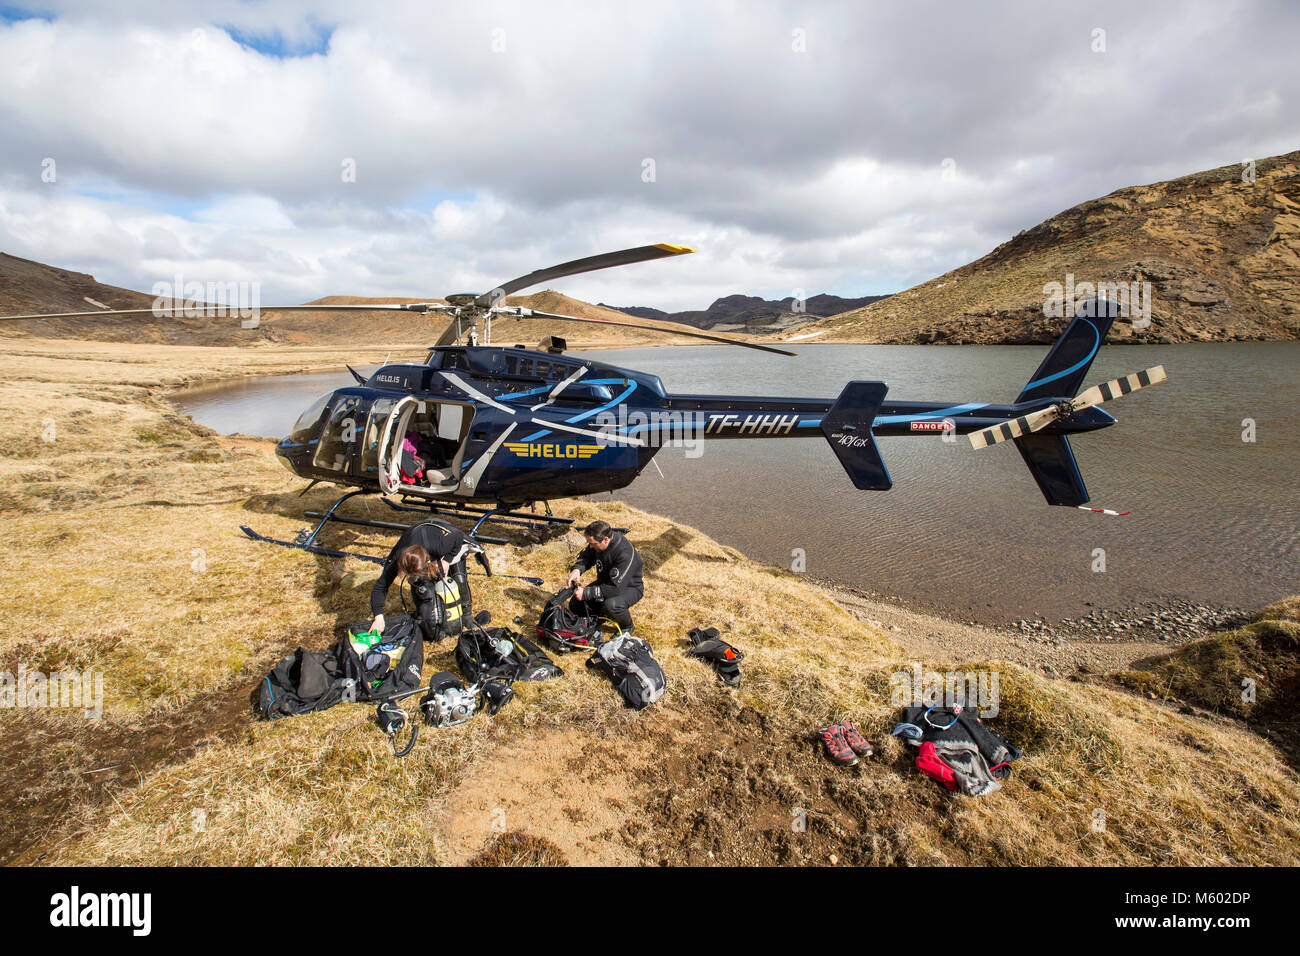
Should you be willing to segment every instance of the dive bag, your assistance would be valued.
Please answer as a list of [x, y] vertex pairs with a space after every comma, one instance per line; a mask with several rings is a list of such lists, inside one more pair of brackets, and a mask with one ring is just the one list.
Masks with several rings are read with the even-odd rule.
[[563, 676], [563, 671], [531, 640], [506, 628], [498, 627], [473, 627], [462, 632], [456, 647], [457, 664], [464, 678], [471, 684], [492, 680], [507, 682], [522, 681], [539, 681]]
[[545, 640], [561, 653], [593, 650], [600, 645], [600, 623], [597, 619], [575, 613], [568, 608], [568, 604], [574, 593], [573, 587], [566, 587], [548, 599], [536, 629], [538, 637]]
[[335, 647], [342, 657], [345, 673], [357, 681], [359, 699], [377, 699], [419, 687], [424, 658], [424, 639], [417, 622], [411, 615], [402, 613], [387, 622], [381, 635], [369, 630], [366, 621], [349, 626], [347, 637]]
[[323, 710], [341, 701], [376, 700], [419, 687], [424, 657], [424, 642], [419, 628], [409, 615], [397, 615], [389, 622], [382, 634], [369, 631], [365, 622], [352, 625], [345, 636], [326, 652], [312, 652], [300, 647], [292, 654], [284, 658], [263, 678], [256, 695], [255, 709], [261, 718], [271, 720]]
[[664, 695], [667, 680], [662, 668], [654, 657], [649, 643], [628, 634], [621, 634], [600, 645], [587, 662], [587, 667], [604, 673], [612, 682], [618, 692], [630, 706], [638, 710], [643, 709]]

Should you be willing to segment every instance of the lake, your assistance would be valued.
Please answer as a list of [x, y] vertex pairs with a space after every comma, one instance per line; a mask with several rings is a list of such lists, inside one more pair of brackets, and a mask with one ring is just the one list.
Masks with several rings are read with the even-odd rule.
[[[801, 556], [809, 576], [849, 585], [967, 620], [1000, 622], [1042, 615], [1050, 619], [1175, 599], [1253, 609], [1300, 590], [1296, 558], [1300, 519], [1300, 435], [1292, 419], [1300, 395], [1300, 342], [1103, 347], [1086, 381], [1090, 384], [1163, 363], [1169, 382], [1105, 404], [1120, 424], [1070, 439], [1095, 506], [1134, 513], [1115, 517], [1047, 506], [1014, 447], [1004, 444], [975, 452], [964, 437], [951, 444], [936, 436], [879, 440], [895, 486], [888, 492], [856, 491], [823, 439], [705, 442], [703, 457], [688, 460], [684, 448], [663, 448], [638, 480], [615, 497], [696, 528], [760, 561], [789, 568]], [[891, 399], [1011, 402], [1046, 353], [1046, 346], [807, 346], [793, 359], [719, 346], [646, 348], [584, 353], [600, 360], [657, 374], [669, 392], [835, 397], [849, 379], [884, 379]], [[315, 396], [353, 380], [344, 372], [258, 379], [177, 394], [174, 401], [196, 420], [224, 432], [282, 436]]]

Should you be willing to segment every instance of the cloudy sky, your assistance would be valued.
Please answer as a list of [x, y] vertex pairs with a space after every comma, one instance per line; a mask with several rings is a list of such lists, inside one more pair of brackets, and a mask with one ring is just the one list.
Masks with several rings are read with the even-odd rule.
[[697, 3], [252, 3], [239, 0], [89, 3], [0, 1], [0, 251], [94, 274], [100, 281], [147, 291], [161, 280], [260, 282], [263, 304], [337, 294], [424, 296], [485, 289], [538, 267], [602, 251], [664, 240], [697, 247], [697, 255], [561, 280], [556, 287], [585, 300], [671, 309], [702, 308], [721, 294], [873, 294], [897, 291], [967, 262], [1050, 215], [1111, 190], [1300, 148], [1300, 3], [1232, 3]]

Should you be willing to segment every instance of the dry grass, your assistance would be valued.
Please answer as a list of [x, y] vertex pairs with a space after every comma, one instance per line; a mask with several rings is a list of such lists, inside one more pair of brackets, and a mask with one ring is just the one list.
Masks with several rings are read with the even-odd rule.
[[[693, 530], [607, 500], [559, 502], [560, 513], [626, 525], [646, 560], [647, 597], [633, 612], [669, 676], [670, 694], [647, 712], [634, 713], [576, 656], [560, 657], [564, 678], [522, 687], [505, 711], [447, 731], [424, 730], [412, 756], [396, 762], [368, 707], [344, 705], [310, 716], [264, 724], [252, 721], [247, 696], [274, 661], [298, 645], [323, 648], [352, 620], [363, 618], [376, 565], [314, 557], [249, 541], [236, 530], [243, 524], [288, 539], [333, 490], [295, 497], [302, 485], [275, 462], [269, 442], [218, 437], [178, 416], [159, 397], [162, 385], [223, 372], [224, 350], [131, 349], [99, 343], [68, 358], [23, 353], [23, 381], [0, 385], [0, 412], [29, 423], [0, 444], [6, 559], [0, 567], [0, 669], [70, 667], [104, 672], [105, 712], [99, 723], [61, 712], [0, 711], [11, 797], [0, 800], [0, 827], [20, 862], [107, 864], [459, 863], [478, 856], [516, 864], [615, 859], [739, 862], [816, 861], [994, 863], [1290, 863], [1300, 847], [1300, 783], [1272, 746], [1235, 725], [1182, 715], [1131, 694], [1046, 679], [1004, 662], [922, 661], [937, 670], [995, 668], [1002, 678], [999, 728], [1026, 750], [1006, 790], [978, 801], [944, 795], [910, 766], [910, 755], [888, 736], [898, 712], [889, 702], [890, 675], [909, 664], [897, 643], [855, 619], [800, 576], [756, 564]], [[747, 653], [742, 689], [730, 692], [683, 650], [685, 632], [699, 623], [714, 624]], [[851, 716], [877, 744], [879, 755], [848, 774], [824, 761], [807, 736], [816, 725]], [[540, 575], [558, 586], [579, 542], [570, 536], [494, 549], [495, 571]], [[475, 578], [475, 601], [501, 623], [535, 620], [546, 594], [515, 580]], [[507, 828], [530, 835], [503, 841], [486, 817], [452, 840], [447, 820], [507, 799], [517, 782], [536, 818]], [[379, 554], [392, 539], [350, 527], [332, 532], [332, 545]], [[266, 352], [261, 368], [334, 364], [334, 354]], [[807, 843], [790, 842], [790, 806], [810, 809]], [[454, 666], [450, 646], [431, 647], [425, 673]], [[487, 769], [507, 751], [515, 762], [484, 791]], [[579, 795], [547, 796], [557, 766]], [[55, 420], [56, 441], [40, 440], [45, 417]], [[580, 793], [602, 793], [598, 819]], [[111, 384], [117, 367], [129, 366], [131, 384]], [[65, 388], [85, 371], [96, 383]]]

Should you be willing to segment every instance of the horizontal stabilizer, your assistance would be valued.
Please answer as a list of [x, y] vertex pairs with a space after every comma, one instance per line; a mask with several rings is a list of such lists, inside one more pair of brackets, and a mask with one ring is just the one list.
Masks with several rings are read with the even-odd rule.
[[889, 490], [892, 486], [892, 481], [880, 455], [872, 430], [876, 414], [888, 390], [887, 383], [854, 381], [848, 384], [822, 421], [820, 426], [828, 442], [856, 488], [863, 490]]

